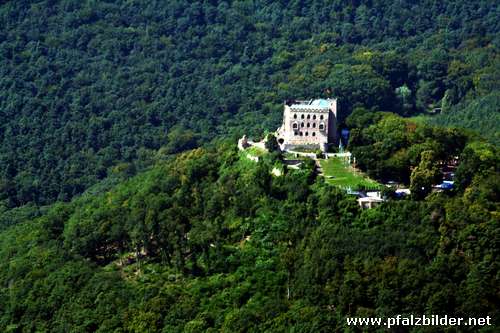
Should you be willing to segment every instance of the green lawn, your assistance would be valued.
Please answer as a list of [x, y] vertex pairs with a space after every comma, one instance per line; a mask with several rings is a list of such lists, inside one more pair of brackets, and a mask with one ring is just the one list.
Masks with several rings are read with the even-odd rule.
[[266, 150], [260, 148], [255, 146], [252, 146], [244, 150], [244, 152], [253, 156], [260, 157], [268, 153]]
[[330, 184], [342, 187], [349, 187], [354, 190], [363, 187], [371, 189], [375, 189], [380, 187], [381, 185], [375, 181], [370, 179], [363, 174], [358, 171], [355, 171], [350, 165], [345, 165], [340, 158], [332, 158], [320, 161], [321, 167], [322, 167], [326, 182]]

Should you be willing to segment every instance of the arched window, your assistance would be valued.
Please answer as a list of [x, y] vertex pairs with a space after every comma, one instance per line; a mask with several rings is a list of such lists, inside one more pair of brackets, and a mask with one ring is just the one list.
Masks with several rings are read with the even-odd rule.
[[313, 120], [317, 119], [316, 118], [316, 115], [313, 115]]
[[294, 114], [294, 117], [292, 118], [297, 119], [297, 114]]
[[305, 136], [308, 136], [308, 132], [305, 132]]
[[307, 115], [307, 119], [310, 119], [310, 115]]
[[302, 127], [304, 127], [304, 123], [302, 121], [301, 126]]
[[314, 128], [316, 128], [316, 123], [313, 123], [312, 126]]
[[298, 128], [298, 124], [297, 123], [293, 123], [293, 129], [297, 129]]
[[303, 132], [300, 132], [300, 136], [303, 136]]
[[309, 128], [310, 127], [310, 123], [307, 123], [307, 127]]
[[319, 130], [324, 130], [324, 124], [320, 123], [322, 124], [319, 124]]
[[312, 132], [312, 136], [315, 136], [315, 132]]
[[324, 119], [323, 115], [320, 115], [320, 120], [323, 120]]
[[301, 119], [304, 119], [304, 114], [302, 114], [301, 117]]

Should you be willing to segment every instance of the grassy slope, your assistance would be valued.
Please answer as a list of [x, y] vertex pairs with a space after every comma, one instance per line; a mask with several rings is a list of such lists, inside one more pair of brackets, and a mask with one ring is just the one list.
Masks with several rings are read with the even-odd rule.
[[361, 174], [359, 171], [355, 171], [352, 167], [346, 165], [338, 158], [331, 158], [329, 159], [320, 161], [321, 166], [326, 179], [326, 182], [330, 184], [335, 185], [342, 187], [350, 187], [354, 189], [361, 187], [372, 188], [376, 188], [381, 185]]

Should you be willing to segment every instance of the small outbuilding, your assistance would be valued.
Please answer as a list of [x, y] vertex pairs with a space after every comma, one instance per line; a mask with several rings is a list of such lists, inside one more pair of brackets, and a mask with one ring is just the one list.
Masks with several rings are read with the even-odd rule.
[[370, 209], [375, 207], [381, 203], [384, 202], [384, 199], [379, 197], [376, 197], [369, 196], [360, 198], [357, 199], [358, 203], [362, 209]]

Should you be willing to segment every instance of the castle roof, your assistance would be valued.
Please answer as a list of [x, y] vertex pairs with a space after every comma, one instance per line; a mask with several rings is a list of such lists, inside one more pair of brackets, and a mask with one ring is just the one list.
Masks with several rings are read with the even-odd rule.
[[326, 99], [316, 99], [312, 100], [301, 100], [303, 101], [298, 100], [294, 101], [294, 103], [290, 105], [291, 110], [292, 109], [311, 110], [328, 111], [330, 106], [330, 101]]
[[316, 99], [312, 101], [310, 105], [314, 105], [315, 106], [328, 108], [330, 103], [329, 102], [328, 100], [324, 99]]

